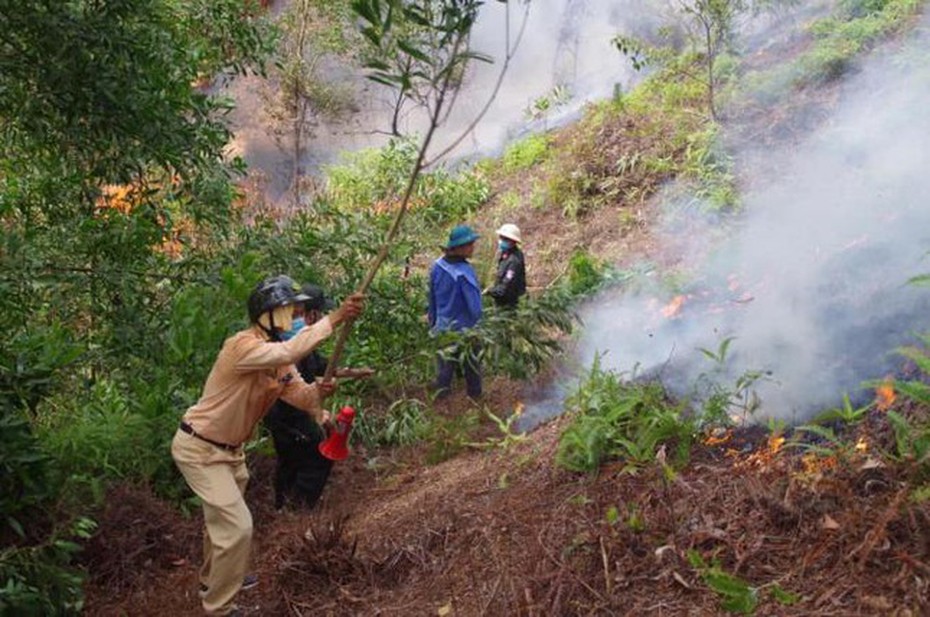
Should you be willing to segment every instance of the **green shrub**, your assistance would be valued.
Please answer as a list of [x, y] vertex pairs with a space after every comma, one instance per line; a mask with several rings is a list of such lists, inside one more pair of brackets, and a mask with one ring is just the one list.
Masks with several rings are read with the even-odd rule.
[[355, 437], [368, 448], [383, 446], [403, 446], [415, 443], [425, 436], [428, 429], [424, 402], [414, 399], [401, 398], [393, 402], [383, 416], [379, 416], [368, 413], [361, 413], [355, 423], [353, 431]]
[[673, 465], [687, 461], [695, 425], [683, 415], [681, 407], [673, 405], [667, 398], [660, 383], [625, 381], [617, 373], [602, 370], [597, 358], [590, 371], [577, 388], [566, 400], [565, 407], [574, 414], [572, 422], [561, 436], [557, 456], [557, 463], [573, 471], [595, 472], [607, 459], [622, 458], [632, 467], [653, 461], [660, 445], [667, 445], [672, 449], [668, 456]]
[[[49, 458], [42, 449], [26, 417], [19, 411], [9, 405], [3, 405], [0, 409], [0, 469], [0, 513], [3, 517], [2, 527], [9, 527], [21, 537], [26, 537], [26, 518], [30, 512], [54, 494], [48, 482], [48, 468]], [[0, 537], [6, 534], [0, 533]]]
[[527, 137], [510, 145], [506, 150], [502, 158], [503, 170], [508, 173], [526, 169], [545, 161], [552, 139], [546, 134], [535, 134]]
[[503, 374], [514, 379], [525, 379], [539, 372], [562, 349], [560, 341], [562, 336], [571, 333], [575, 324], [575, 316], [572, 311], [570, 295], [561, 290], [555, 289], [536, 297], [526, 298], [514, 309], [501, 309], [493, 305], [486, 307], [480, 323], [476, 327], [461, 333], [446, 333], [436, 342], [438, 347], [464, 340], [467, 346], [476, 346], [481, 349], [482, 364], [485, 372]]
[[437, 464], [454, 457], [467, 448], [474, 440], [473, 435], [479, 427], [480, 417], [476, 410], [472, 409], [463, 414], [449, 418], [441, 416], [434, 416], [428, 426], [426, 436], [428, 447], [426, 459], [429, 464]]
[[578, 249], [572, 255], [569, 262], [569, 289], [571, 294], [578, 296], [588, 294], [598, 289], [605, 280], [605, 266], [593, 257], [585, 249]]
[[53, 536], [41, 545], [18, 547], [6, 547], [0, 550], [0, 615], [34, 616], [38, 617], [53, 616], [80, 615], [83, 607], [83, 574], [71, 566], [73, 558], [80, 550], [80, 545], [75, 541], [89, 538], [95, 525], [89, 518], [79, 518], [71, 526], [68, 532]]

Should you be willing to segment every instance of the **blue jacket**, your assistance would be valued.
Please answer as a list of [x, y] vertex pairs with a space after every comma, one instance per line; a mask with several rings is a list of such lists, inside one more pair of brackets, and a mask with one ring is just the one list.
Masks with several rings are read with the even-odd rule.
[[474, 269], [463, 257], [442, 257], [434, 262], [430, 274], [428, 318], [430, 327], [435, 331], [460, 330], [474, 326], [479, 320], [482, 314], [481, 291]]

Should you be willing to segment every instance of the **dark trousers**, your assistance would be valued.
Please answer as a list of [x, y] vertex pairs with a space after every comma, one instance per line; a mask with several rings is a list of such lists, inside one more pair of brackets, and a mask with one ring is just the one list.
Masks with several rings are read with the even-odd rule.
[[274, 481], [275, 507], [280, 510], [288, 501], [297, 506], [311, 508], [317, 503], [327, 482], [332, 466], [332, 461], [322, 456], [319, 451], [319, 445], [323, 436], [322, 431], [314, 421], [307, 417], [307, 422], [298, 427], [292, 425], [284, 426], [279, 425], [269, 426], [275, 446], [277, 461]]
[[479, 348], [473, 346], [468, 349], [463, 349], [459, 346], [439, 352], [437, 359], [437, 377], [434, 387], [440, 397], [446, 395], [451, 391], [452, 382], [456, 372], [463, 373], [466, 384], [466, 391], [469, 397], [476, 398], [482, 395], [482, 381], [479, 354]]

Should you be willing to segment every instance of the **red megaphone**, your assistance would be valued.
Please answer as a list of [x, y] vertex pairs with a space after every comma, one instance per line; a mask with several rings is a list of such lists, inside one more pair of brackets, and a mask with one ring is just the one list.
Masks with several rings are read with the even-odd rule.
[[331, 430], [329, 435], [319, 446], [320, 453], [326, 458], [332, 461], [340, 461], [346, 459], [350, 453], [347, 447], [348, 439], [355, 416], [355, 412], [353, 408], [349, 406], [345, 406], [340, 411], [335, 422], [335, 428]]

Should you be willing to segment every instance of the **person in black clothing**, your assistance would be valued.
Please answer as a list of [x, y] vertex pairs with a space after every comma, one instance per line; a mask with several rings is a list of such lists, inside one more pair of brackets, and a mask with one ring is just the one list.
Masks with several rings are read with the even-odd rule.
[[[276, 471], [274, 480], [275, 508], [280, 510], [288, 502], [298, 506], [310, 508], [317, 503], [328, 479], [333, 462], [320, 454], [319, 445], [325, 437], [321, 428], [310, 416], [279, 399], [265, 417], [264, 424], [271, 434], [277, 455]], [[316, 285], [305, 285], [300, 292], [309, 299], [296, 307], [293, 328], [289, 333], [285, 333], [285, 339], [294, 336], [306, 324], [313, 324], [336, 305]], [[324, 375], [328, 363], [327, 358], [315, 350], [295, 364], [302, 378], [308, 383]], [[346, 369], [337, 369], [334, 376], [343, 378], [364, 377], [374, 374], [371, 369]]]
[[499, 257], [495, 282], [487, 291], [499, 307], [513, 308], [517, 306], [520, 298], [526, 291], [526, 280], [524, 256], [518, 245], [522, 242], [519, 228], [514, 224], [509, 223], [501, 226], [496, 232], [499, 239]]

